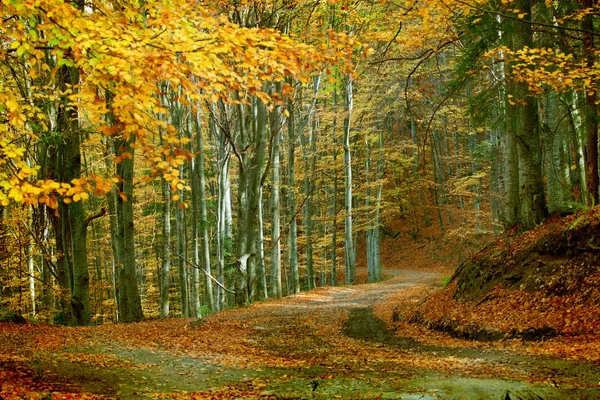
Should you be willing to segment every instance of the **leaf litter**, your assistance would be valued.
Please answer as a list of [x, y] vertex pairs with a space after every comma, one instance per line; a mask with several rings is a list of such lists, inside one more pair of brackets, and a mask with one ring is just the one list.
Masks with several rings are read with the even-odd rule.
[[[580, 354], [577, 361], [553, 360], [545, 355], [563, 357], [563, 353], [550, 351], [556, 348], [556, 339], [536, 344], [517, 339], [495, 342], [481, 342], [459, 339], [444, 333], [428, 330], [423, 324], [408, 323], [408, 315], [433, 295], [443, 301], [439, 274], [420, 271], [406, 271], [383, 283], [345, 287], [324, 287], [278, 300], [267, 300], [241, 309], [229, 310], [202, 320], [188, 319], [170, 319], [128, 324], [110, 324], [88, 328], [67, 328], [48, 326], [1, 324], [0, 369], [3, 378], [0, 393], [5, 398], [41, 398], [49, 394], [53, 398], [161, 398], [225, 399], [244, 398], [268, 399], [335, 398], [405, 398], [418, 394], [441, 398], [459, 396], [471, 387], [480, 387], [484, 396], [499, 396], [507, 390], [557, 397], [565, 392], [581, 394], [597, 393], [600, 372], [590, 369], [589, 358]], [[451, 381], [459, 382], [461, 387], [452, 386]]]

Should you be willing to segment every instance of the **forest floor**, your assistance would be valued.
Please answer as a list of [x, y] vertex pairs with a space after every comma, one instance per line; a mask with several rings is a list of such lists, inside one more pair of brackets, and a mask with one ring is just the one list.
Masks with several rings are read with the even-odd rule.
[[[140, 398], [251, 399], [545, 399], [600, 399], [600, 332], [600, 206], [591, 212], [552, 220], [525, 234], [502, 237], [482, 249], [473, 257], [467, 257], [467, 250], [481, 248], [481, 243], [467, 241], [460, 226], [454, 227], [459, 236], [439, 235], [431, 225], [415, 234], [404, 219], [388, 225], [382, 247], [383, 283], [336, 287], [322, 287], [277, 300], [271, 299], [202, 319], [172, 319], [76, 328], [41, 325], [0, 323], [0, 399]], [[359, 269], [358, 282], [366, 281], [366, 270]], [[358, 266], [365, 264], [364, 255], [359, 251]]]
[[384, 282], [350, 287], [323, 287], [278, 300], [269, 300], [199, 320], [175, 319], [128, 324], [110, 324], [86, 328], [71, 328], [36, 325], [0, 324], [0, 394], [4, 399], [31, 398], [87, 398], [308, 399], [362, 398], [375, 399], [593, 399], [600, 397], [600, 354], [596, 353], [591, 359], [572, 354], [568, 358], [552, 353], [553, 339], [532, 345], [519, 339], [496, 342], [481, 342], [461, 340], [425, 329], [422, 325], [397, 322], [398, 306], [413, 307], [441, 289], [442, 273], [404, 270]]

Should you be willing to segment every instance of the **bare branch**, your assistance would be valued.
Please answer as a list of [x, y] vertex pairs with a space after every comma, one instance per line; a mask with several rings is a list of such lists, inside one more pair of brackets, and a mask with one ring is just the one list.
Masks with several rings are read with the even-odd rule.
[[233, 291], [227, 288], [220, 282], [203, 268], [194, 262], [191, 261], [186, 258], [174, 250], [173, 250], [178, 257], [179, 257], [187, 264], [194, 268], [201, 270], [204, 274], [212, 280], [220, 287], [227, 292], [235, 295], [235, 291]]

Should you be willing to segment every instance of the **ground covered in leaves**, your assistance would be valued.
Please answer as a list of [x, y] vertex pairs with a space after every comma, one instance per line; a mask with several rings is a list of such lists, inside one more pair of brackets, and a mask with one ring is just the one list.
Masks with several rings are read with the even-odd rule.
[[[73, 328], [39, 325], [0, 323], [0, 399], [103, 399], [108, 398], [191, 399], [600, 399], [600, 362], [598, 249], [600, 245], [600, 209], [562, 219], [555, 218], [527, 234], [507, 236], [489, 245], [454, 271], [449, 254], [458, 254], [466, 248], [464, 240], [435, 241], [436, 234], [422, 229], [417, 236], [404, 232], [405, 222], [399, 219], [396, 227], [390, 225], [382, 246], [385, 282], [347, 287], [324, 287], [278, 300], [269, 300], [199, 320], [172, 319], [131, 324]], [[366, 280], [366, 270], [357, 274], [362, 281]]]
[[443, 275], [424, 271], [396, 271], [393, 278], [381, 283], [353, 287], [321, 288], [279, 300], [270, 300], [200, 320], [175, 319], [123, 325], [107, 325], [85, 328], [0, 324], [0, 395], [5, 399], [124, 398], [267, 399], [361, 399], [440, 399], [454, 398], [477, 399], [511, 398], [574, 399], [597, 398], [600, 394], [599, 352], [583, 347], [567, 354], [557, 350], [557, 337], [532, 345], [520, 339], [506, 340], [498, 343], [466, 341], [426, 329], [423, 325], [407, 323], [402, 310], [414, 309], [433, 293], [439, 293]]
[[457, 337], [485, 340], [496, 340], [517, 338], [538, 343], [531, 343], [530, 347], [541, 349], [551, 355], [597, 360], [600, 349], [600, 207], [562, 218], [552, 217], [536, 228], [525, 233], [508, 235], [490, 244], [460, 266], [455, 272], [449, 285], [416, 308], [399, 307], [397, 312], [402, 314], [402, 319], [423, 323], [430, 328], [447, 332]]

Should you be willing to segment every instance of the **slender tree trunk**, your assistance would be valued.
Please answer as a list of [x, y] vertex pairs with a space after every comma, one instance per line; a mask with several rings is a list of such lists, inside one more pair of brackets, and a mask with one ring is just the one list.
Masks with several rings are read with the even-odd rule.
[[337, 201], [338, 187], [337, 164], [337, 148], [336, 144], [337, 140], [337, 100], [337, 89], [334, 88], [333, 96], [334, 98], [334, 113], [332, 127], [332, 143], [333, 167], [333, 184], [332, 207], [332, 228], [331, 259], [331, 286], [337, 286], [337, 218], [338, 206]]
[[440, 134], [434, 130], [431, 142], [432, 160], [434, 183], [434, 195], [441, 235], [444, 236], [445, 230], [442, 215], [443, 195], [444, 191], [443, 176], [440, 151], [438, 147]]
[[204, 165], [204, 149], [203, 138], [200, 126], [200, 116], [198, 113], [196, 117], [197, 137], [197, 153], [195, 165], [199, 179], [199, 187], [200, 227], [202, 250], [201, 265], [206, 273], [205, 280], [206, 295], [208, 307], [212, 310], [215, 310], [213, 282], [211, 278], [212, 272], [210, 253], [210, 248], [208, 218], [206, 203], [206, 181]]
[[[596, 90], [593, 88], [588, 88], [586, 92], [586, 99], [585, 126], [587, 141], [586, 167], [587, 183], [587, 190], [590, 196], [588, 203], [590, 205], [599, 205], [599, 181], [600, 183], [598, 168], [598, 108]], [[593, 69], [597, 58], [594, 40], [594, 18], [593, 14], [589, 13], [584, 16], [582, 23], [583, 35], [583, 55], [586, 60], [588, 68]], [[593, 0], [580, 0], [584, 9], [592, 9], [597, 2]]]
[[505, 188], [504, 211], [503, 219], [505, 227], [510, 228], [514, 226], [518, 223], [519, 191], [518, 154], [517, 155], [516, 137], [514, 127], [513, 116], [508, 116], [507, 128], [504, 137], [504, 182]]
[[548, 127], [549, 132], [544, 136], [545, 152], [545, 169], [548, 205], [549, 212], [558, 212], [569, 211], [570, 189], [569, 168], [569, 164], [566, 158], [568, 150], [564, 146], [568, 143], [569, 133], [560, 122], [560, 114], [557, 93], [552, 92], [548, 94], [546, 101], [546, 109], [544, 126]]
[[247, 129], [245, 111], [242, 105], [238, 105], [238, 121], [240, 130], [239, 139], [237, 145], [238, 149], [245, 148], [251, 149], [240, 154], [240, 161], [238, 187], [238, 210], [237, 243], [238, 269], [236, 279], [236, 305], [242, 305], [256, 300], [256, 290], [257, 282], [256, 259], [258, 252], [258, 213], [260, 197], [260, 192], [263, 182], [263, 173], [266, 154], [267, 111], [266, 105], [256, 97], [252, 100], [251, 111], [250, 129]]
[[[242, 306], [250, 302], [248, 286], [248, 261], [251, 257], [248, 233], [249, 209], [249, 164], [248, 159], [250, 156], [247, 151], [239, 156], [241, 157], [238, 175], [238, 195], [237, 238], [236, 243], [238, 260], [235, 281], [235, 305]], [[239, 105], [239, 120], [240, 130], [245, 130], [245, 112], [242, 110], [243, 106]], [[241, 142], [240, 148], [245, 148], [247, 143]], [[247, 132], [241, 132], [239, 136], [247, 136]]]
[[[375, 154], [372, 151], [370, 140], [367, 137], [366, 144], [366, 156], [365, 173], [367, 184], [367, 192], [365, 197], [368, 228], [366, 234], [367, 258], [367, 272], [369, 282], [379, 282], [381, 279], [381, 260], [379, 242], [379, 231], [381, 223], [381, 215], [380, 211], [383, 186], [383, 164], [382, 160], [383, 152], [383, 134], [380, 134], [378, 142], [379, 148]], [[375, 182], [372, 181], [372, 175], [375, 179]], [[375, 168], [372, 167], [375, 162]], [[371, 189], [375, 186], [375, 190]]]
[[[118, 306], [119, 302], [118, 287], [117, 283], [120, 259], [122, 251], [121, 248], [122, 243], [119, 239], [119, 224], [117, 214], [117, 201], [118, 193], [116, 188], [113, 188], [106, 196], [109, 218], [110, 240], [112, 253], [111, 268], [111, 272], [112, 296], [114, 300], [116, 308], [115, 321], [119, 320], [119, 310]], [[111, 150], [108, 141], [105, 143], [104, 150], [105, 168], [109, 171], [114, 170], [114, 166], [111, 161], [114, 157], [114, 148]]]
[[[420, 178], [418, 173], [419, 169], [420, 155], [419, 151], [420, 147], [418, 142], [416, 124], [414, 117], [411, 116], [410, 121], [413, 163], [413, 170], [412, 168], [413, 175], [412, 186], [417, 186], [418, 191], [421, 202], [421, 204], [425, 204], [423, 193], [420, 182]], [[412, 233], [414, 238], [419, 234], [420, 229], [416, 213], [416, 209], [412, 195], [413, 191], [411, 190], [410, 198], [414, 228]], [[426, 225], [430, 223], [426, 214], [424, 217]]]
[[268, 138], [267, 137], [267, 106], [261, 101], [256, 98], [256, 119], [254, 135], [254, 143], [255, 151], [252, 160], [250, 180], [249, 216], [248, 225], [248, 231], [251, 259], [250, 257], [248, 280], [250, 301], [255, 301], [257, 298], [257, 258], [259, 255], [259, 220], [262, 195], [263, 175], [265, 167], [266, 154]]
[[263, 188], [262, 185], [259, 189], [258, 214], [258, 235], [257, 239], [258, 257], [257, 273], [259, 282], [256, 284], [261, 286], [261, 290], [263, 294], [263, 299], [268, 298], [268, 290], [266, 268], [265, 260], [264, 241], [264, 233], [263, 208], [262, 204], [263, 192]]
[[118, 290], [118, 305], [120, 322], [134, 322], [141, 321], [143, 317], [137, 279], [135, 255], [134, 222], [133, 202], [134, 152], [135, 136], [131, 133], [128, 138], [115, 141], [115, 154], [121, 157], [122, 161], [117, 166], [118, 175], [121, 179], [118, 185], [119, 195], [117, 199], [116, 211], [118, 227], [117, 239], [120, 243], [117, 268]]
[[[72, 315], [71, 299], [72, 283], [68, 254], [68, 233], [67, 219], [68, 209], [62, 202], [59, 206], [59, 214], [49, 209], [46, 209], [51, 223], [54, 234], [56, 261], [55, 260], [56, 270], [56, 275], [58, 286], [58, 292], [59, 314], [55, 318], [55, 322], [65, 325], [72, 325], [73, 313]], [[53, 173], [57, 172], [59, 157], [58, 152], [51, 156]]]
[[[216, 265], [216, 277], [218, 281], [225, 285], [225, 256], [227, 249], [227, 245], [226, 241], [230, 239], [227, 232], [227, 211], [228, 181], [230, 155], [227, 149], [228, 144], [224, 132], [219, 128], [215, 122], [215, 118], [217, 118], [217, 107], [212, 107], [211, 112], [213, 116], [209, 121], [209, 128], [214, 137], [218, 147], [217, 152], [218, 183], [217, 198], [217, 228], [216, 235], [217, 241], [216, 256], [217, 260]], [[224, 310], [226, 301], [225, 297], [225, 292], [221, 286], [217, 285], [216, 290], [215, 307], [216, 311], [220, 312]]]
[[[191, 316], [195, 318], [201, 317], [200, 288], [200, 270], [199, 268], [201, 264], [200, 257], [201, 240], [200, 233], [202, 222], [199, 215], [200, 199], [199, 189], [198, 164], [197, 156], [191, 159], [190, 171], [191, 191], [190, 197], [192, 214], [191, 221], [191, 236], [193, 260], [194, 265], [191, 271]], [[195, 141], [194, 132], [198, 135], [201, 131], [198, 126], [197, 117], [193, 117], [192, 125], [195, 127], [189, 130], [190, 148], [190, 152], [193, 154], [198, 151], [194, 142]]]
[[498, 132], [493, 129], [490, 133], [490, 141], [493, 153], [490, 171], [490, 178], [489, 185], [490, 191], [489, 195], [490, 203], [490, 208], [492, 215], [492, 226], [495, 234], [498, 234], [498, 223], [500, 222], [500, 218], [502, 206], [501, 201], [502, 197], [500, 181], [500, 168], [499, 161], [501, 156], [498, 143]]
[[576, 167], [576, 171], [572, 176], [572, 181], [574, 186], [573, 193], [574, 200], [582, 204], [586, 204], [587, 194], [587, 188], [584, 149], [582, 143], [582, 123], [578, 105], [578, 99], [577, 92], [571, 93], [566, 93], [567, 100], [571, 133], [570, 139], [572, 143], [574, 156], [574, 160]]
[[356, 276], [355, 253], [353, 241], [353, 225], [352, 204], [353, 200], [352, 193], [352, 168], [350, 143], [351, 121], [353, 110], [353, 80], [349, 76], [346, 85], [346, 92], [344, 98], [344, 135], [343, 139], [344, 151], [345, 181], [345, 239], [344, 244], [346, 283], [348, 285], [354, 284]]
[[270, 281], [271, 297], [278, 298], [282, 297], [281, 255], [280, 206], [280, 137], [281, 122], [277, 110], [272, 114], [271, 123], [272, 135], [273, 139], [271, 159], [272, 169], [272, 183], [270, 204], [271, 218], [271, 244], [270, 267]]
[[366, 250], [367, 260], [368, 282], [376, 282], [380, 280], [380, 264], [379, 241], [379, 201], [380, 199], [378, 186], [374, 194], [372, 188], [373, 184], [380, 186], [377, 182], [372, 182], [372, 175], [375, 175], [375, 180], [377, 181], [377, 172], [372, 173], [372, 165], [374, 156], [371, 151], [371, 145], [368, 137], [366, 140], [365, 168], [366, 188], [365, 202], [368, 228], [366, 232]]
[[[187, 318], [191, 316], [190, 307], [189, 282], [185, 259], [187, 259], [186, 232], [185, 213], [183, 208], [177, 206], [176, 215], [177, 249], [178, 254], [177, 257], [177, 264], [179, 279], [179, 283], [181, 314], [183, 318]], [[183, 174], [181, 170], [179, 174]], [[181, 195], [183, 199], [183, 193]]]
[[[41, 256], [42, 274], [42, 308], [47, 311], [52, 309], [54, 303], [53, 284], [52, 285], [53, 277], [53, 273], [50, 263], [46, 261], [46, 256]], [[42, 240], [44, 244], [48, 242], [50, 234], [50, 230], [46, 227], [47, 221], [47, 206], [42, 206], [36, 209], [39, 214], [39, 219], [41, 220], [40, 227], [42, 230]], [[2, 218], [2, 208], [0, 208], [0, 222]]]
[[315, 130], [311, 128], [302, 141], [303, 147], [304, 167], [305, 171], [304, 182], [304, 195], [306, 199], [303, 209], [304, 219], [304, 228], [306, 239], [305, 249], [306, 265], [306, 276], [307, 286], [309, 290], [315, 287], [315, 278], [313, 260], [313, 252], [312, 237], [313, 221], [312, 219], [314, 210], [313, 207], [312, 196], [315, 162], [314, 164], [316, 150], [315, 143], [316, 137], [314, 133]]
[[[516, 109], [517, 105], [515, 101], [516, 90], [511, 78], [512, 68], [512, 63], [503, 64], [506, 71], [503, 75], [505, 79], [504, 103], [505, 121], [505, 133], [503, 139], [504, 180], [505, 192], [503, 215], [503, 221], [505, 228], [511, 228], [515, 226], [519, 223], [519, 170], [517, 146], [517, 132], [518, 126], [516, 118]], [[515, 43], [507, 35], [507, 44], [515, 50]]]
[[160, 318], [167, 318], [170, 314], [170, 300], [169, 296], [170, 282], [171, 260], [171, 196], [169, 183], [165, 180], [162, 180], [161, 184], [162, 188], [162, 237], [163, 241], [162, 246], [163, 247], [161, 264], [159, 278], [160, 285], [159, 289], [160, 293]]
[[28, 256], [28, 270], [29, 278], [28, 276], [30, 303], [31, 301], [31, 315], [35, 317], [37, 312], [36, 305], [36, 301], [35, 278], [35, 267], [33, 251], [33, 245], [30, 243], [27, 250]]
[[288, 181], [288, 209], [292, 217], [289, 228], [288, 251], [290, 275], [290, 282], [289, 289], [292, 293], [296, 293], [300, 292], [299, 268], [298, 264], [297, 231], [297, 219], [295, 216], [297, 207], [295, 193], [295, 157], [296, 139], [294, 115], [294, 108], [291, 99], [288, 103], [288, 110], [289, 114], [288, 121]]

